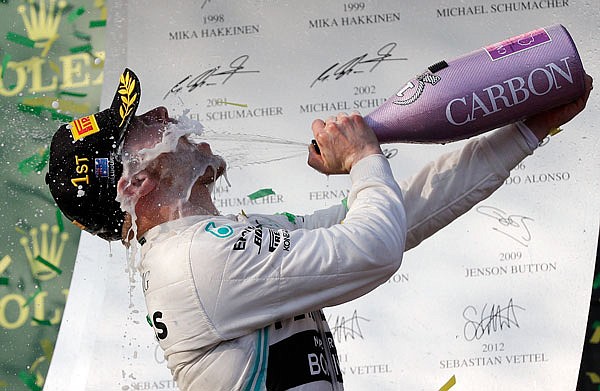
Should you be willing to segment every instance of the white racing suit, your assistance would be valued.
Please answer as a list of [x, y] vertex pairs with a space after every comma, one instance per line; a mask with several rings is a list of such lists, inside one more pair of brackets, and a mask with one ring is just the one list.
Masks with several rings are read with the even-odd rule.
[[403, 251], [413, 247], [455, 219], [497, 189], [509, 175], [509, 171], [533, 151], [515, 126], [511, 125], [468, 143], [460, 150], [446, 155], [427, 166], [407, 182], [395, 183], [388, 162], [380, 154], [367, 157], [354, 166], [350, 175], [352, 185], [346, 208], [340, 205], [305, 216], [280, 215], [268, 216], [192, 216], [163, 224], [149, 230], [142, 239], [140, 270], [147, 307], [157, 338], [179, 388], [183, 390], [343, 390], [342, 379], [333, 338], [320, 309], [349, 301], [363, 295], [389, 279], [400, 265]]

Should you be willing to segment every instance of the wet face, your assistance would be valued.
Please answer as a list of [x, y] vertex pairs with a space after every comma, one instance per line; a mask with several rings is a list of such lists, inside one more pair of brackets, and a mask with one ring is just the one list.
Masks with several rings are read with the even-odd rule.
[[[123, 161], [126, 171], [124, 175], [131, 174], [141, 165], [140, 152], [151, 150], [163, 141], [164, 134], [170, 124], [176, 124], [177, 121], [169, 117], [167, 109], [161, 106], [153, 109], [142, 115], [134, 117], [127, 131], [122, 151]], [[181, 163], [186, 161], [182, 155], [196, 155], [188, 157], [187, 162], [199, 163], [199, 159], [204, 159], [209, 163], [205, 173], [199, 178], [202, 183], [211, 183], [224, 172], [226, 165], [223, 159], [213, 154], [209, 144], [205, 143], [191, 143], [186, 137], [182, 137], [177, 140], [177, 146], [164, 146], [154, 158], [158, 161], [148, 164], [148, 167], [169, 169], [167, 162], [177, 163], [175, 169], [186, 169]], [[171, 152], [181, 155], [177, 159], [165, 155]], [[193, 170], [201, 167], [188, 167]]]
[[122, 149], [123, 172], [117, 187], [117, 198], [123, 210], [132, 216], [134, 222], [140, 214], [153, 216], [161, 210], [168, 216], [165, 220], [205, 211], [214, 212], [214, 207], [210, 198], [210, 186], [225, 170], [226, 165], [222, 158], [214, 155], [208, 143], [190, 141], [189, 134], [195, 134], [201, 137], [201, 133], [188, 123], [189, 119], [183, 118], [180, 123], [169, 118], [167, 110], [163, 107], [158, 107], [140, 116], [134, 118], [127, 131]]

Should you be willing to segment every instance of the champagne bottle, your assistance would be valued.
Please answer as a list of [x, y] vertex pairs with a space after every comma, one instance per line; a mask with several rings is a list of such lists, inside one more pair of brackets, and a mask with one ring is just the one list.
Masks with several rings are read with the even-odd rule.
[[408, 143], [445, 143], [465, 139], [570, 102], [582, 95], [585, 89], [584, 82], [585, 72], [573, 40], [563, 25], [556, 25], [537, 29], [482, 48], [450, 61], [439, 61], [405, 84], [383, 104], [365, 117], [366, 122], [372, 127], [381, 143], [403, 142]]

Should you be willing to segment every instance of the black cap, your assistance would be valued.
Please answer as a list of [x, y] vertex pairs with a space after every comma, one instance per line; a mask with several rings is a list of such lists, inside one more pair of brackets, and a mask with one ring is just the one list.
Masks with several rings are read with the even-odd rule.
[[116, 199], [118, 182], [123, 170], [119, 149], [131, 119], [135, 114], [140, 100], [141, 88], [137, 77], [130, 69], [125, 69], [120, 78], [118, 88], [110, 108], [73, 121], [60, 127], [54, 135], [50, 146], [49, 171], [46, 176], [46, 182], [56, 203], [65, 216], [80, 228], [109, 241], [120, 240], [125, 215]]

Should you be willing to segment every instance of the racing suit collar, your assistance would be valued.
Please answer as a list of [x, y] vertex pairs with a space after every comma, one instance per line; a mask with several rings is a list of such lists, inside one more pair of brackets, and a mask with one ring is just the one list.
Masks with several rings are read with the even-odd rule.
[[150, 229], [142, 236], [137, 241], [142, 245], [157, 239], [160, 235], [166, 237], [176, 235], [182, 230], [200, 222], [206, 220], [221, 216], [205, 215], [195, 215], [193, 216], [189, 216], [166, 222], [158, 225]]

